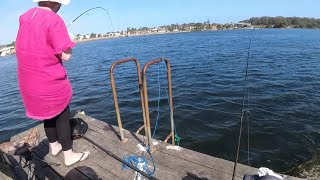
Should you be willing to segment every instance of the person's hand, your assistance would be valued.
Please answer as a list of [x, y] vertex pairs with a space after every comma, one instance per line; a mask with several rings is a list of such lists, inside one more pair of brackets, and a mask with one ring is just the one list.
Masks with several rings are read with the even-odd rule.
[[75, 41], [75, 37], [72, 33], [68, 32], [70, 40], [73, 42]]
[[59, 56], [62, 61], [65, 62], [69, 61], [71, 57], [72, 51], [72, 49], [71, 48], [67, 49], [64, 53], [63, 51]]

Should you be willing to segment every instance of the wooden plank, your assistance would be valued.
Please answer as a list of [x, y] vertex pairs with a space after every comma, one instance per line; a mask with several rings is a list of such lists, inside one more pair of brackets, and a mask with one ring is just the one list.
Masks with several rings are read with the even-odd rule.
[[[32, 171], [37, 179], [43, 179], [58, 180], [62, 180], [62, 178], [55, 173], [49, 165], [48, 167], [46, 163], [34, 160], [31, 161], [34, 162], [30, 165], [32, 165]], [[25, 171], [25, 175], [21, 177], [23, 177], [23, 179], [27, 179], [28, 167], [27, 167], [23, 169]], [[25, 163], [25, 161], [22, 157], [20, 167], [24, 165]], [[16, 157], [15, 156], [15, 160], [19, 161], [20, 160]]]
[[[37, 127], [39, 129], [40, 137], [40, 143], [38, 147], [34, 150], [34, 152], [38, 158], [46, 161], [50, 163], [50, 162], [59, 163], [60, 165], [61, 166], [57, 166], [51, 165], [51, 167], [46, 164], [47, 163], [42, 163], [42, 165], [46, 167], [50, 167], [51, 173], [48, 169], [47, 171], [49, 172], [44, 171], [42, 168], [40, 172], [37, 172], [37, 176], [43, 177], [42, 173], [47, 175], [46, 180], [47, 178], [52, 179], [78, 179], [76, 178], [85, 179], [89, 179], [86, 175], [86, 173], [90, 173], [89, 168], [85, 168], [85, 165], [80, 167], [81, 171], [78, 170], [78, 167], [67, 167], [62, 163], [64, 163], [62, 153], [60, 153], [60, 155], [56, 157], [51, 156], [49, 152], [49, 145], [45, 135], [45, 133], [42, 124]], [[23, 137], [23, 136], [27, 134], [27, 132], [22, 133], [18, 135]], [[33, 161], [37, 163], [41, 163], [42, 162]], [[14, 137], [17, 138], [22, 138], [20, 137]], [[36, 166], [36, 170], [40, 168], [37, 168]]]
[[[233, 169], [233, 164], [235, 163], [229, 161], [199, 153], [188, 149], [182, 148], [181, 152], [173, 150], [167, 150], [166, 147], [168, 145], [160, 141], [156, 141], [159, 142], [158, 147], [158, 151], [174, 156], [174, 157], [183, 159], [187, 163], [193, 163], [207, 167], [217, 171], [220, 171], [226, 174], [232, 175]], [[102, 135], [107, 133], [106, 137], [111, 136], [115, 140], [118, 136], [119, 131], [118, 127], [112, 126], [105, 123], [101, 121], [96, 120], [93, 118], [79, 114], [76, 116], [87, 121], [92, 130], [97, 130]], [[241, 178], [246, 174], [255, 174], [258, 169], [247, 166], [238, 163], [236, 175]], [[125, 137], [132, 139], [139, 139], [135, 143], [143, 141], [146, 137], [139, 135], [133, 135], [130, 131], [124, 130]], [[288, 179], [294, 180], [295, 179], [300, 179], [298, 178], [283, 175]], [[137, 145], [129, 141], [129, 148]], [[202, 174], [199, 174], [200, 178]], [[127, 143], [122, 143], [125, 144]]]
[[[36, 148], [33, 153], [34, 158], [32, 161], [34, 164], [34, 168], [36, 176], [39, 179], [44, 179], [61, 180], [62, 178], [60, 174], [56, 172], [46, 163], [41, 161], [46, 159], [44, 158], [48, 153], [49, 151], [46, 145], [42, 143], [45, 141], [45, 136], [41, 136], [41, 133], [40, 134], [39, 144]], [[22, 133], [14, 137], [14, 138], [19, 139], [24, 137], [28, 132], [29, 131], [26, 131]], [[20, 157], [16, 156], [13, 157], [18, 161], [20, 160]], [[25, 164], [25, 160], [22, 158], [21, 157], [22, 162], [23, 163], [19, 165], [23, 165]], [[28, 170], [29, 169], [25, 168], [25, 171], [28, 172]], [[41, 128], [40, 126], [39, 131], [40, 132], [41, 132]], [[51, 161], [49, 162], [53, 162], [55, 161]]]
[[[68, 168], [63, 164], [64, 160], [61, 152], [60, 156], [54, 157], [49, 154], [49, 145], [45, 135], [43, 125], [40, 125], [36, 127], [39, 129], [40, 137], [40, 141], [42, 141], [39, 145], [37, 149], [35, 150], [35, 154], [37, 154], [40, 159], [43, 159], [49, 162], [56, 162], [62, 164], [59, 166], [53, 166], [51, 167], [51, 171], [55, 172], [61, 176], [65, 179], [78, 179], [76, 178], [85, 179], [91, 179], [86, 176], [93, 176], [93, 172], [94, 172], [90, 167], [82, 166], [70, 168], [69, 166]], [[26, 135], [28, 132], [24, 132], [15, 137], [17, 139], [22, 137]], [[106, 179], [113, 179], [116, 177], [114, 176], [110, 176], [108, 173], [108, 176], [104, 176], [101, 178]], [[49, 177], [53, 178], [55, 174], [51, 174]], [[81, 163], [77, 163], [78, 166]], [[40, 175], [41, 177], [41, 173], [40, 171]], [[44, 173], [47, 174], [49, 173]], [[90, 178], [93, 179], [95, 178]]]
[[[108, 156], [101, 150], [95, 147], [90, 143], [82, 139], [78, 139], [74, 144], [74, 148], [78, 150], [79, 151], [90, 151], [90, 157], [85, 161], [83, 163], [94, 169], [99, 176], [103, 175], [108, 179], [129, 179], [133, 177], [133, 173], [129, 172], [122, 172], [121, 169], [121, 164], [117, 161], [109, 156]], [[78, 163], [81, 164], [82, 162]]]
[[[154, 176], [160, 179], [180, 179], [186, 175], [177, 171], [174, 171], [163, 166], [159, 164], [157, 164], [157, 170]], [[129, 151], [125, 150], [114, 144], [110, 143], [105, 143], [101, 144], [102, 143], [98, 144], [112, 152], [114, 154], [121, 158], [126, 155], [141, 155], [139, 154], [134, 154], [134, 152]], [[91, 135], [91, 131], [87, 133], [86, 137], [95, 141], [100, 142], [105, 141], [104, 137], [97, 137], [92, 134]], [[117, 162], [116, 167], [117, 168], [116, 172], [120, 173], [124, 173], [131, 172], [131, 170], [122, 170], [120, 166], [119, 168], [118, 165], [122, 166], [120, 162]], [[102, 153], [104, 157], [109, 156], [104, 152], [102, 152]], [[131, 175], [130, 179], [134, 178], [134, 174], [132, 172]]]
[[[160, 151], [158, 151], [153, 154], [155, 160], [160, 164], [167, 167], [172, 170], [177, 171], [184, 174], [190, 173], [200, 178], [208, 178], [213, 179], [211, 178], [217, 177], [220, 179], [230, 179], [232, 175], [224, 172], [219, 169], [215, 169], [206, 167], [199, 164], [194, 163], [181, 159], [181, 157], [176, 157], [169, 154], [164, 153]], [[119, 143], [119, 140], [114, 137], [109, 137], [113, 134], [107, 133], [105, 132], [109, 130], [105, 127], [106, 126], [101, 124], [98, 126], [92, 126], [92, 124], [90, 124], [92, 129], [87, 133], [95, 134], [96, 138], [102, 137], [103, 140], [108, 140], [108, 143], [116, 144], [120, 144]], [[129, 133], [130, 134], [126, 134], [126, 137], [129, 138], [129, 141], [125, 143], [120, 143], [121, 144], [120, 148], [123, 148], [129, 151], [130, 151], [131, 148], [131, 153], [137, 153], [132, 151], [132, 149], [137, 149], [136, 147], [138, 143], [142, 141], [142, 139], [138, 140]], [[100, 129], [101, 127], [105, 129], [104, 130]], [[91, 123], [93, 122], [89, 122], [87, 123]], [[242, 177], [238, 178], [242, 179]], [[95, 124], [96, 122], [92, 123]]]
[[[109, 169], [115, 170], [112, 172], [118, 175], [116, 176], [111, 173], [107, 173], [112, 175], [114, 176], [105, 177], [105, 175], [103, 179], [119, 179], [119, 177], [118, 176], [123, 177], [121, 179], [130, 179], [134, 177], [134, 173], [131, 171], [125, 171], [121, 170], [121, 163], [118, 162], [111, 158], [102, 151], [98, 149], [90, 149], [91, 153], [89, 160], [91, 161], [85, 161], [88, 166], [90, 163], [90, 167], [94, 167], [96, 170], [96, 167], [102, 167], [100, 171], [98, 172], [104, 172]], [[86, 150], [88, 150], [88, 146], [87, 147], [88, 142], [84, 142], [82, 143], [80, 142], [84, 140], [77, 140], [74, 144], [75, 149], [77, 149], [81, 151]], [[175, 171], [173, 174], [168, 173], [166, 169], [161, 177], [168, 177], [165, 179], [175, 179], [183, 177], [183, 174], [178, 174], [177, 176]], [[46, 154], [48, 154], [48, 151], [47, 142], [43, 142], [38, 146], [42, 147], [36, 152], [41, 155]], [[62, 175], [66, 174], [66, 168], [52, 167]], [[44, 159], [48, 161], [54, 161], [50, 158], [51, 157], [47, 155]], [[185, 176], [188, 177], [184, 179], [196, 179], [194, 178], [189, 176]], [[118, 163], [118, 167], [114, 169], [114, 164], [115, 164]], [[105, 164], [107, 163], [105, 162], [112, 162], [109, 166]], [[127, 152], [122, 152], [121, 154], [123, 155], [128, 154]], [[43, 128], [39, 127], [40, 132], [42, 132]], [[43, 147], [43, 144], [46, 144], [46, 147]], [[95, 153], [95, 151], [100, 151], [99, 153]], [[26, 135], [26, 132], [22, 133]], [[82, 162], [78, 164], [81, 165]]]
[[[66, 167], [63, 162], [63, 157], [62, 153], [56, 157], [51, 156], [49, 152], [48, 144], [43, 127], [43, 125], [39, 125], [40, 138], [41, 142], [34, 152], [38, 158], [51, 162], [60, 162], [61, 166], [41, 167], [46, 163], [36, 162], [36, 172], [40, 179], [53, 179], [58, 177], [58, 173], [66, 179], [133, 179], [136, 175], [130, 170], [122, 170], [121, 163], [109, 156], [104, 152], [90, 143], [83, 139], [74, 141], [74, 148], [77, 152], [90, 151], [90, 157], [86, 160], [70, 167]], [[181, 179], [185, 180], [204, 179], [211, 179], [228, 180], [232, 178], [233, 162], [214, 157], [183, 148], [179, 150], [166, 149], [170, 145], [159, 140], [153, 140], [159, 144], [156, 145], [157, 151], [152, 154], [155, 160], [157, 169], [154, 176], [160, 179]], [[143, 153], [136, 145], [140, 143], [146, 142], [146, 138], [141, 135], [137, 135], [126, 130], [124, 130], [125, 137], [128, 138], [128, 142], [122, 143], [119, 138], [119, 128], [82, 114], [75, 115], [87, 121], [89, 125], [89, 129], [86, 136], [96, 142], [103, 147], [109, 150], [121, 158], [125, 155], [141, 155]], [[236, 179], [238, 180], [242, 179], [244, 174], [252, 174], [256, 173], [257, 169], [242, 164], [238, 164]], [[28, 133], [24, 132], [12, 138], [12, 140], [20, 138]], [[291, 180], [298, 180], [298, 178], [287, 176], [286, 179]], [[148, 154], [144, 152], [145, 157], [151, 162]], [[12, 158], [17, 162], [17, 159]]]
[[[16, 178], [19, 179], [27, 179], [28, 168], [26, 167], [22, 168], [25, 164], [25, 162], [24, 158], [20, 158], [19, 156], [13, 156], [7, 155], [14, 167], [15, 175], [19, 176]], [[33, 163], [32, 166], [35, 166], [36, 173], [36, 177], [39, 179], [48, 179], [48, 177], [45, 177], [45, 174], [50, 176], [50, 179], [57, 179], [61, 180], [61, 178], [54, 178], [57, 177], [57, 176], [51, 168], [47, 166], [46, 167], [44, 166], [45, 164], [41, 162], [37, 161], [33, 161], [34, 165]], [[15, 141], [20, 139], [26, 135], [29, 131], [26, 131], [12, 137], [10, 141]], [[33, 156], [37, 159], [41, 159], [37, 154], [33, 153]]]
[[[76, 178], [84, 179], [88, 179], [90, 178], [87, 177], [91, 177], [90, 179], [97, 179], [95, 178], [109, 179], [122, 179], [107, 170], [102, 168], [101, 165], [98, 165], [94, 162], [87, 161], [87, 160], [83, 162], [77, 163], [76, 168], [75, 166], [67, 167], [63, 164], [63, 157], [62, 152], [59, 156], [55, 157], [54, 157], [49, 154], [49, 145], [44, 132], [43, 126], [38, 126], [38, 127], [40, 134], [40, 141], [42, 141], [34, 152], [40, 156], [40, 159], [43, 159], [49, 162], [57, 162], [61, 164], [61, 166], [52, 166], [52, 170], [53, 169], [66, 179], [78, 179]], [[82, 141], [79, 141], [78, 140], [74, 142], [74, 149], [79, 152], [85, 150], [91, 150], [91, 154], [90, 157], [95, 156], [94, 152], [92, 148], [86, 148], [88, 143], [78, 143]], [[21, 135], [21, 137], [25, 136], [28, 132], [24, 132], [13, 138], [15, 139], [19, 139]], [[92, 177], [93, 176], [94, 176], [95, 171], [96, 171], [100, 172], [98, 176], [96, 178]], [[105, 163], [105, 161], [101, 161], [101, 163]], [[93, 166], [94, 170], [90, 167]], [[112, 163], [109, 165], [113, 165]]]
[[[98, 178], [107, 179], [119, 179], [119, 177], [111, 173], [107, 170], [98, 165], [93, 161], [91, 161], [91, 157], [96, 155], [95, 149], [94, 148], [89, 146], [88, 143], [84, 143], [80, 140], [76, 140], [75, 142], [74, 140], [74, 149], [78, 152], [80, 152], [88, 150], [91, 152], [90, 157], [86, 160], [69, 167], [67, 167], [63, 164], [64, 162], [63, 154], [61, 153], [56, 157], [54, 157], [49, 154], [47, 155], [45, 159], [49, 159], [49, 161], [54, 162], [53, 160], [56, 159], [55, 162], [57, 162], [57, 158], [61, 165], [62, 166], [57, 167], [53, 166], [52, 168], [56, 171], [60, 173], [64, 178], [71, 179], [76, 179], [76, 177], [81, 177], [85, 179], [100, 179]], [[48, 148], [48, 142], [46, 138], [43, 143], [47, 146], [47, 150]], [[105, 163], [105, 160], [101, 162]]]
[[[216, 178], [221, 179], [230, 179], [231, 177], [230, 175], [223, 172], [212, 169], [196, 164], [186, 162], [179, 158], [177, 158], [168, 154], [165, 154], [159, 151], [155, 151], [152, 155], [156, 164], [158, 174], [160, 175], [155, 177], [163, 178], [163, 174], [170, 172], [175, 173], [177, 172], [181, 174], [180, 178], [188, 174], [193, 174], [194, 177], [201, 178], [205, 178], [212, 179]], [[104, 146], [109, 149], [111, 144], [118, 147], [118, 149], [122, 149], [127, 150], [130, 154], [137, 155], [141, 155], [141, 151], [137, 150], [137, 145], [133, 141], [133, 139], [129, 139], [129, 141], [125, 143], [120, 143], [120, 146], [118, 140], [114, 139], [110, 139], [105, 135], [103, 135], [92, 130], [87, 132], [87, 136], [95, 139], [100, 142], [107, 141], [107, 146], [105, 143], [100, 145]], [[150, 161], [151, 159], [147, 153], [143, 155]], [[159, 171], [160, 167], [166, 170], [163, 172]]]

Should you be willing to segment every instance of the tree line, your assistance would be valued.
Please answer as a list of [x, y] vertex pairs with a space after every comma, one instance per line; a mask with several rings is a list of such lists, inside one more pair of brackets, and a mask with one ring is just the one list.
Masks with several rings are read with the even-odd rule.
[[[286, 27], [295, 28], [320, 28], [320, 19], [313, 18], [299, 17], [281, 17], [283, 16], [273, 17], [264, 16], [262, 17], [254, 17], [239, 22], [244, 23], [251, 23], [252, 26], [264, 28], [288, 28]], [[210, 30], [214, 25], [219, 29], [231, 29], [234, 27], [234, 23], [228, 23], [224, 24], [212, 23], [211, 24], [209, 20], [202, 23], [201, 22], [195, 23], [189, 23], [165, 25], [159, 27], [164, 28], [170, 31], [178, 30], [183, 31], [195, 31]], [[144, 31], [151, 29], [147, 27], [141, 27], [139, 28], [127, 28], [127, 32]], [[0, 45], [0, 49], [6, 47], [15, 46], [15, 42], [4, 45]], [[91, 33], [89, 38], [101, 37], [100, 34]], [[77, 36], [78, 37], [82, 36], [79, 33]]]
[[[188, 23], [178, 24], [164, 25], [159, 27], [161, 28], [165, 28], [169, 30], [170, 31], [172, 31], [176, 29], [179, 30], [190, 30], [195, 31], [199, 30], [208, 29], [212, 26], [211, 25], [209, 21], [206, 21], [202, 23], [201, 22], [195, 23], [194, 22]], [[192, 27], [192, 29], [189, 28]]]
[[0, 49], [13, 46], [15, 47], [16, 42], [15, 41], [13, 42], [8, 44], [2, 45], [0, 45]]
[[284, 17], [280, 16], [276, 17], [268, 17], [266, 16], [262, 17], [254, 17], [247, 20], [240, 21], [246, 23], [250, 23], [254, 26], [259, 26], [267, 28], [285, 28], [289, 27], [294, 28], [320, 28], [320, 19], [313, 18], [299, 17]]
[[[176, 24], [165, 25], [159, 26], [159, 28], [163, 28], [171, 32], [175, 30], [184, 31], [198, 31], [206, 29], [210, 29], [213, 24], [209, 24], [211, 23], [208, 21], [206, 21], [202, 23], [186, 23], [180, 24], [176, 23]], [[145, 27], [142, 27], [138, 28], [127, 28], [128, 33], [129, 32], [142, 31], [146, 31], [153, 28]]]

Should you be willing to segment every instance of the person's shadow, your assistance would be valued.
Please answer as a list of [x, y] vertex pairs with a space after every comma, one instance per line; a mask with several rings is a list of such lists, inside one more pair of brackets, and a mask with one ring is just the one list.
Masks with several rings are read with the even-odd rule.
[[102, 180], [102, 178], [99, 178], [95, 171], [92, 168], [84, 166], [79, 166], [69, 171], [64, 178], [64, 180], [80, 180], [84, 179], [97, 180]]
[[194, 179], [201, 180], [208, 180], [208, 178], [206, 178], [200, 177], [194, 174], [187, 172], [187, 176], [183, 177], [182, 180], [196, 180]]

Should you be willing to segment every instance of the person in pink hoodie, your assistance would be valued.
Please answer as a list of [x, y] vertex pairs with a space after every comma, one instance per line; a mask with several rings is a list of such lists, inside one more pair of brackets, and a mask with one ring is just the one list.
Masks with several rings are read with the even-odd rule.
[[76, 45], [70, 38], [64, 22], [61, 17], [57, 14], [62, 4], [66, 5], [70, 3], [70, 0], [33, 0], [33, 2], [37, 2], [39, 7], [32, 8], [19, 17], [19, 29], [16, 41], [16, 54], [18, 62], [18, 66], [17, 70], [20, 93], [25, 107], [27, 117], [32, 119], [44, 121], [44, 128], [49, 142], [52, 156], [57, 156], [62, 150], [64, 155], [65, 165], [69, 166], [77, 162], [84, 160], [89, 156], [89, 152], [75, 153], [72, 149], [71, 131], [69, 122], [70, 116], [69, 104], [72, 98], [72, 88], [67, 76], [66, 70], [62, 62], [71, 60], [72, 48]]

